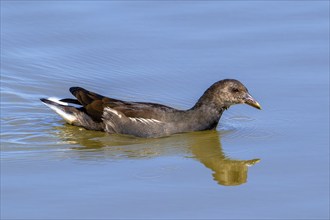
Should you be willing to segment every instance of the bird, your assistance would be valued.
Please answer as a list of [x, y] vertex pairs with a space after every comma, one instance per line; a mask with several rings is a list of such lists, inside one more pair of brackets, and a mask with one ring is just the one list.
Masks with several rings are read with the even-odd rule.
[[215, 130], [224, 111], [234, 104], [246, 104], [261, 110], [261, 106], [250, 94], [245, 86], [239, 81], [235, 79], [223, 79], [212, 84], [203, 94], [198, 100], [194, 106], [186, 110], [181, 110], [157, 103], [125, 101], [108, 97], [92, 92], [80, 87], [71, 87], [69, 90], [76, 99], [68, 98], [60, 99], [52, 97], [50, 98], [41, 98], [40, 100], [58, 114], [69, 124], [90, 130], [103, 131], [112, 134], [118, 134], [129, 135], [144, 138], [155, 138], [173, 135], [179, 133], [209, 130]]

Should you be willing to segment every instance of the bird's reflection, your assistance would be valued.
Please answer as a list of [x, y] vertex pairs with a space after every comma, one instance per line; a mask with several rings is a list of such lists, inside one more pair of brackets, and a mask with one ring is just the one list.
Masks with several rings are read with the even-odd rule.
[[[194, 158], [202, 163], [206, 167], [213, 171], [213, 179], [219, 184], [226, 186], [233, 186], [243, 184], [247, 182], [248, 167], [260, 161], [260, 159], [242, 160], [232, 159], [226, 156], [222, 149], [220, 139], [220, 133], [216, 131], [195, 132], [175, 135], [169, 137], [153, 139], [145, 139], [119, 135], [110, 135], [100, 132], [82, 130], [74, 126], [67, 125], [56, 127], [57, 134], [63, 142], [73, 145], [72, 149], [83, 159], [97, 155], [99, 157], [120, 159], [127, 158], [147, 158], [159, 156], [178, 155], [188, 156]], [[86, 154], [86, 152], [95, 151], [98, 154]]]
[[222, 185], [229, 186], [240, 185], [247, 182], [248, 167], [260, 161], [260, 159], [242, 160], [237, 160], [226, 157], [222, 149], [218, 132], [214, 131], [210, 131], [210, 132], [206, 134], [198, 133], [199, 138], [192, 138], [189, 147], [194, 157], [207, 167], [213, 171], [213, 177], [218, 183]]

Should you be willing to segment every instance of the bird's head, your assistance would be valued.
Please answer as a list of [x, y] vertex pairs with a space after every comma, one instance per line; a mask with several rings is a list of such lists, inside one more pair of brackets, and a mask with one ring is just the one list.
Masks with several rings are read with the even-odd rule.
[[204, 95], [213, 100], [217, 105], [222, 106], [225, 108], [229, 108], [231, 105], [238, 104], [247, 104], [258, 109], [262, 109], [259, 103], [250, 95], [247, 89], [242, 83], [237, 80], [233, 79], [224, 79], [226, 80], [222, 80], [215, 83], [206, 91]]

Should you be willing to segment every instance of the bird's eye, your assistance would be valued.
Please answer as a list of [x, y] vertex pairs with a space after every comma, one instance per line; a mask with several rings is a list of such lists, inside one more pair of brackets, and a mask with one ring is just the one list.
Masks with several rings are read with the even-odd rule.
[[238, 93], [239, 91], [239, 89], [235, 88], [233, 88], [232, 91], [234, 93]]

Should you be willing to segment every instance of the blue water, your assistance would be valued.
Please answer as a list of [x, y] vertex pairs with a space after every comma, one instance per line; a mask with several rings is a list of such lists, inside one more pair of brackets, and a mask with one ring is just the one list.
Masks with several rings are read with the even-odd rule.
[[[107, 219], [116, 218], [261, 219], [329, 219], [329, 1], [323, 1], [93, 1], [1, 1], [1, 219]], [[181, 109], [190, 108], [209, 85], [224, 78], [240, 79], [263, 107], [262, 112], [245, 105], [234, 106], [225, 112], [216, 131], [180, 134], [169, 137], [149, 140], [84, 130], [65, 124], [63, 120], [39, 101], [40, 96], [71, 97], [68, 87], [79, 86], [117, 99], [155, 102]]]

